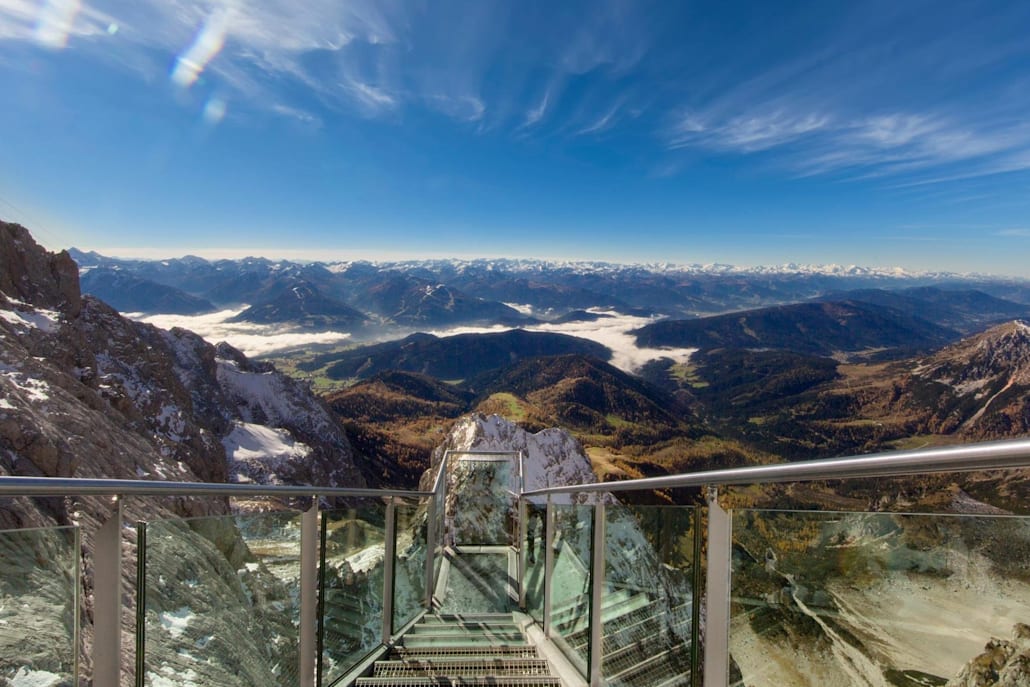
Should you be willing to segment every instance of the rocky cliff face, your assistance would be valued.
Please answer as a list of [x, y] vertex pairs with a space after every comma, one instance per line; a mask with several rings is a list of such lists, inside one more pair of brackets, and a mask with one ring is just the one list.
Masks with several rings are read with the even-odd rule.
[[970, 661], [954, 678], [948, 681], [945, 687], [1019, 687], [1023, 685], [1030, 685], [1030, 626], [1020, 623], [1015, 625], [1011, 640], [999, 639], [991, 639], [986, 645], [983, 653]]
[[[228, 345], [213, 346], [185, 329], [166, 331], [128, 320], [99, 300], [80, 296], [77, 268], [67, 253], [51, 254], [37, 245], [24, 227], [0, 222], [0, 475], [150, 479], [185, 481], [247, 481], [364, 486], [340, 422], [306, 387], [277, 373], [271, 366], [254, 363]], [[45, 499], [19, 498], [0, 508], [0, 528], [82, 524], [84, 553], [92, 550], [93, 531], [112, 514], [110, 499], [89, 498]], [[228, 513], [228, 504], [218, 499], [179, 500], [175, 503], [131, 498], [124, 505], [126, 521]], [[85, 642], [90, 642], [91, 561], [86, 557]], [[126, 589], [134, 588], [134, 570], [126, 570]], [[127, 529], [126, 547], [132, 548], [131, 530]], [[223, 543], [234, 538], [222, 533]]]
[[[548, 487], [597, 481], [583, 447], [578, 440], [564, 430], [553, 428], [534, 433], [528, 432], [517, 425], [496, 415], [487, 416], [476, 413], [461, 418], [452, 428], [444, 442], [434, 451], [430, 468], [420, 481], [420, 489], [432, 490], [432, 482], [446, 451], [522, 451], [525, 456], [525, 487], [527, 491]], [[556, 502], [568, 502], [567, 498], [556, 497]], [[453, 464], [447, 467], [453, 471]]]
[[[305, 386], [277, 373], [272, 366], [254, 363], [228, 345], [213, 346], [185, 329], [165, 330], [128, 320], [100, 301], [78, 294], [77, 270], [66, 254], [48, 254], [18, 225], [0, 224], [0, 249], [4, 270], [0, 275], [0, 465], [6, 474], [49, 476], [148, 478], [217, 481], [235, 479], [363, 486], [341, 424]], [[293, 447], [289, 461], [269, 449]]]
[[973, 439], [995, 438], [1030, 433], [1030, 325], [1021, 321], [1013, 321], [993, 328], [945, 348], [923, 361], [913, 370], [912, 387], [915, 397], [933, 398], [933, 415], [929, 421], [932, 429], [943, 432], [955, 431]]

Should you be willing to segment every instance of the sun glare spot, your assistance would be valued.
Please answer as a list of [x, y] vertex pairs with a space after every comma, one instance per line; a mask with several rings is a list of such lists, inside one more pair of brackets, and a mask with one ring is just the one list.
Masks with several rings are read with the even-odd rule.
[[228, 26], [228, 11], [211, 14], [196, 35], [191, 45], [176, 58], [175, 65], [170, 78], [174, 83], [183, 88], [188, 88], [194, 84], [211, 60], [220, 52], [224, 45]]
[[212, 96], [205, 104], [202, 115], [205, 122], [211, 125], [216, 125], [224, 118], [227, 108], [227, 104], [225, 100], [216, 96]]
[[62, 49], [66, 47], [76, 17], [81, 7], [81, 0], [46, 0], [40, 10], [38, 19], [35, 29], [35, 39], [42, 45], [55, 49]]
[[110, 23], [106, 30], [108, 34], [113, 36], [117, 34], [119, 30], [118, 24], [114, 23]]

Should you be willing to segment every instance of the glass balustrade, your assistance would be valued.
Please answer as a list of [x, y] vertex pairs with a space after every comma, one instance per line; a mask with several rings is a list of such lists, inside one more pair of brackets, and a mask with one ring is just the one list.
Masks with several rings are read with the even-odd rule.
[[555, 536], [551, 544], [553, 548], [554, 565], [549, 583], [551, 602], [550, 629], [552, 637], [585, 676], [589, 662], [589, 627], [591, 615], [591, 562], [594, 507], [587, 505], [554, 504], [553, 511]]
[[434, 593], [434, 598], [439, 598], [437, 587], [439, 583], [441, 570], [443, 564], [446, 545], [445, 517], [446, 511], [446, 505], [445, 480], [440, 479], [432, 498], [433, 507], [432, 512], [433, 517], [431, 525], [433, 536], [432, 582]]
[[786, 687], [798, 685], [944, 685], [968, 664], [975, 664], [992, 638], [1010, 638], [1017, 623], [1030, 623], [1030, 517], [740, 510], [733, 513], [732, 607], [730, 649], [736, 680], [748, 685]]
[[602, 671], [611, 687], [643, 687], [658, 684], [692, 684], [692, 635], [694, 571], [697, 543], [694, 535], [695, 507], [608, 505], [605, 510], [605, 583], [601, 616], [603, 624], [602, 655]]
[[545, 542], [547, 509], [546, 502], [536, 502], [529, 500], [526, 504], [526, 538], [524, 544], [523, 558], [525, 566], [523, 585], [525, 589], [525, 610], [538, 624], [543, 625], [544, 621], [545, 600], [546, 546]]
[[451, 517], [451, 542], [458, 547], [500, 547], [513, 546], [515, 542], [516, 469], [511, 455], [496, 459], [476, 458], [463, 458], [455, 463], [450, 483], [460, 486], [454, 492], [449, 513]]
[[393, 631], [398, 632], [424, 610], [426, 596], [425, 585], [427, 526], [427, 508], [416, 501], [405, 502], [398, 499], [395, 502], [395, 538], [393, 624]]
[[292, 512], [269, 513], [156, 521], [139, 524], [140, 608], [138, 628], [142, 667], [136, 683], [153, 687], [191, 683], [227, 687], [262, 685], [293, 687], [299, 683], [298, 672], [300, 548], [300, 515]]
[[80, 571], [79, 532], [78, 527], [54, 527], [0, 531], [0, 685], [77, 685]]
[[319, 673], [321, 684], [327, 685], [343, 676], [382, 642], [383, 635], [386, 503], [381, 499], [362, 499], [350, 508], [322, 512], [322, 559], [320, 567], [320, 632]]

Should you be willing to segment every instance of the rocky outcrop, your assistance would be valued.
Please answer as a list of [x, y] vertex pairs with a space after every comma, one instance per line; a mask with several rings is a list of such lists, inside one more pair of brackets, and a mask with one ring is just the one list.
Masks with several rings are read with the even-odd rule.
[[524, 453], [525, 491], [560, 485], [591, 483], [597, 480], [582, 444], [569, 433], [553, 427], [533, 434], [500, 416], [474, 413], [460, 419], [452, 428], [445, 440], [433, 453], [430, 468], [420, 481], [420, 489], [430, 490], [440, 463], [447, 451], [520, 451]]
[[73, 317], [77, 316], [81, 305], [78, 268], [66, 250], [56, 254], [42, 251], [25, 228], [17, 224], [0, 222], [0, 292], [8, 296], [37, 306], [59, 310]]
[[[98, 299], [80, 296], [77, 269], [67, 253], [51, 254], [36, 244], [23, 226], [0, 223], [0, 475], [149, 479], [181, 481], [253, 481], [348, 486], [364, 486], [341, 424], [307, 387], [284, 377], [270, 366], [253, 363], [228, 345], [214, 346], [187, 330], [167, 331], [126, 319]], [[91, 640], [92, 540], [97, 528], [113, 514], [110, 498], [17, 498], [0, 507], [0, 530], [38, 526], [81, 525], [85, 579], [82, 638], [88, 648]], [[225, 499], [205, 499], [126, 499], [123, 506], [126, 523], [230, 513]], [[236, 526], [228, 521], [208, 547], [229, 556], [242, 543]], [[29, 626], [39, 607], [31, 600], [8, 607], [4, 621], [10, 626]], [[135, 589], [134, 530], [126, 527], [125, 589]], [[197, 580], [225, 577], [209, 555]], [[123, 656], [123, 681], [131, 677], [131, 641]], [[23, 664], [7, 664], [0, 655], [0, 681]], [[0, 596], [15, 593], [9, 577], [0, 581]], [[254, 633], [257, 646], [262, 628], [256, 623], [236, 631]], [[234, 570], [221, 587], [239, 589]], [[285, 460], [275, 449], [285, 446], [298, 449]], [[197, 588], [194, 601], [203, 605], [206, 592]], [[85, 650], [83, 672], [90, 673], [89, 650]], [[231, 655], [225, 654], [226, 664], [210, 670], [229, 670]], [[48, 643], [46, 634], [28, 642]]]
[[982, 654], [973, 659], [953, 678], [947, 682], [946, 687], [1023, 687], [1030, 684], [1030, 626], [1020, 623], [1014, 626], [1012, 636], [1009, 640], [993, 638], [987, 643]]

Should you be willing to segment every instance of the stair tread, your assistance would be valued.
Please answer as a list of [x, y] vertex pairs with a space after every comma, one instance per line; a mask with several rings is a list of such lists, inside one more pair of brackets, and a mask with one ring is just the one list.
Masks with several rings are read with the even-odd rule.
[[459, 656], [482, 656], [486, 657], [500, 655], [510, 657], [517, 656], [533, 658], [539, 656], [536, 648], [528, 644], [511, 644], [509, 645], [463, 647], [459, 646], [443, 647], [394, 647], [390, 653], [391, 657], [398, 658], [436, 657]]
[[358, 678], [355, 684], [359, 687], [363, 685], [370, 687], [376, 686], [393, 687], [420, 687], [424, 685], [491, 685], [497, 687], [563, 687], [559, 678], [552, 676], [481, 676], [475, 677], [441, 676], [430, 677], [422, 676], [414, 677], [368, 677]]
[[549, 676], [549, 668], [546, 660], [537, 658], [485, 657], [474, 658], [449, 657], [442, 658], [377, 661], [374, 668], [374, 677], [417, 676], [437, 676], [441, 675], [466, 677], [491, 675], [500, 677], [533, 675], [534, 676]]

